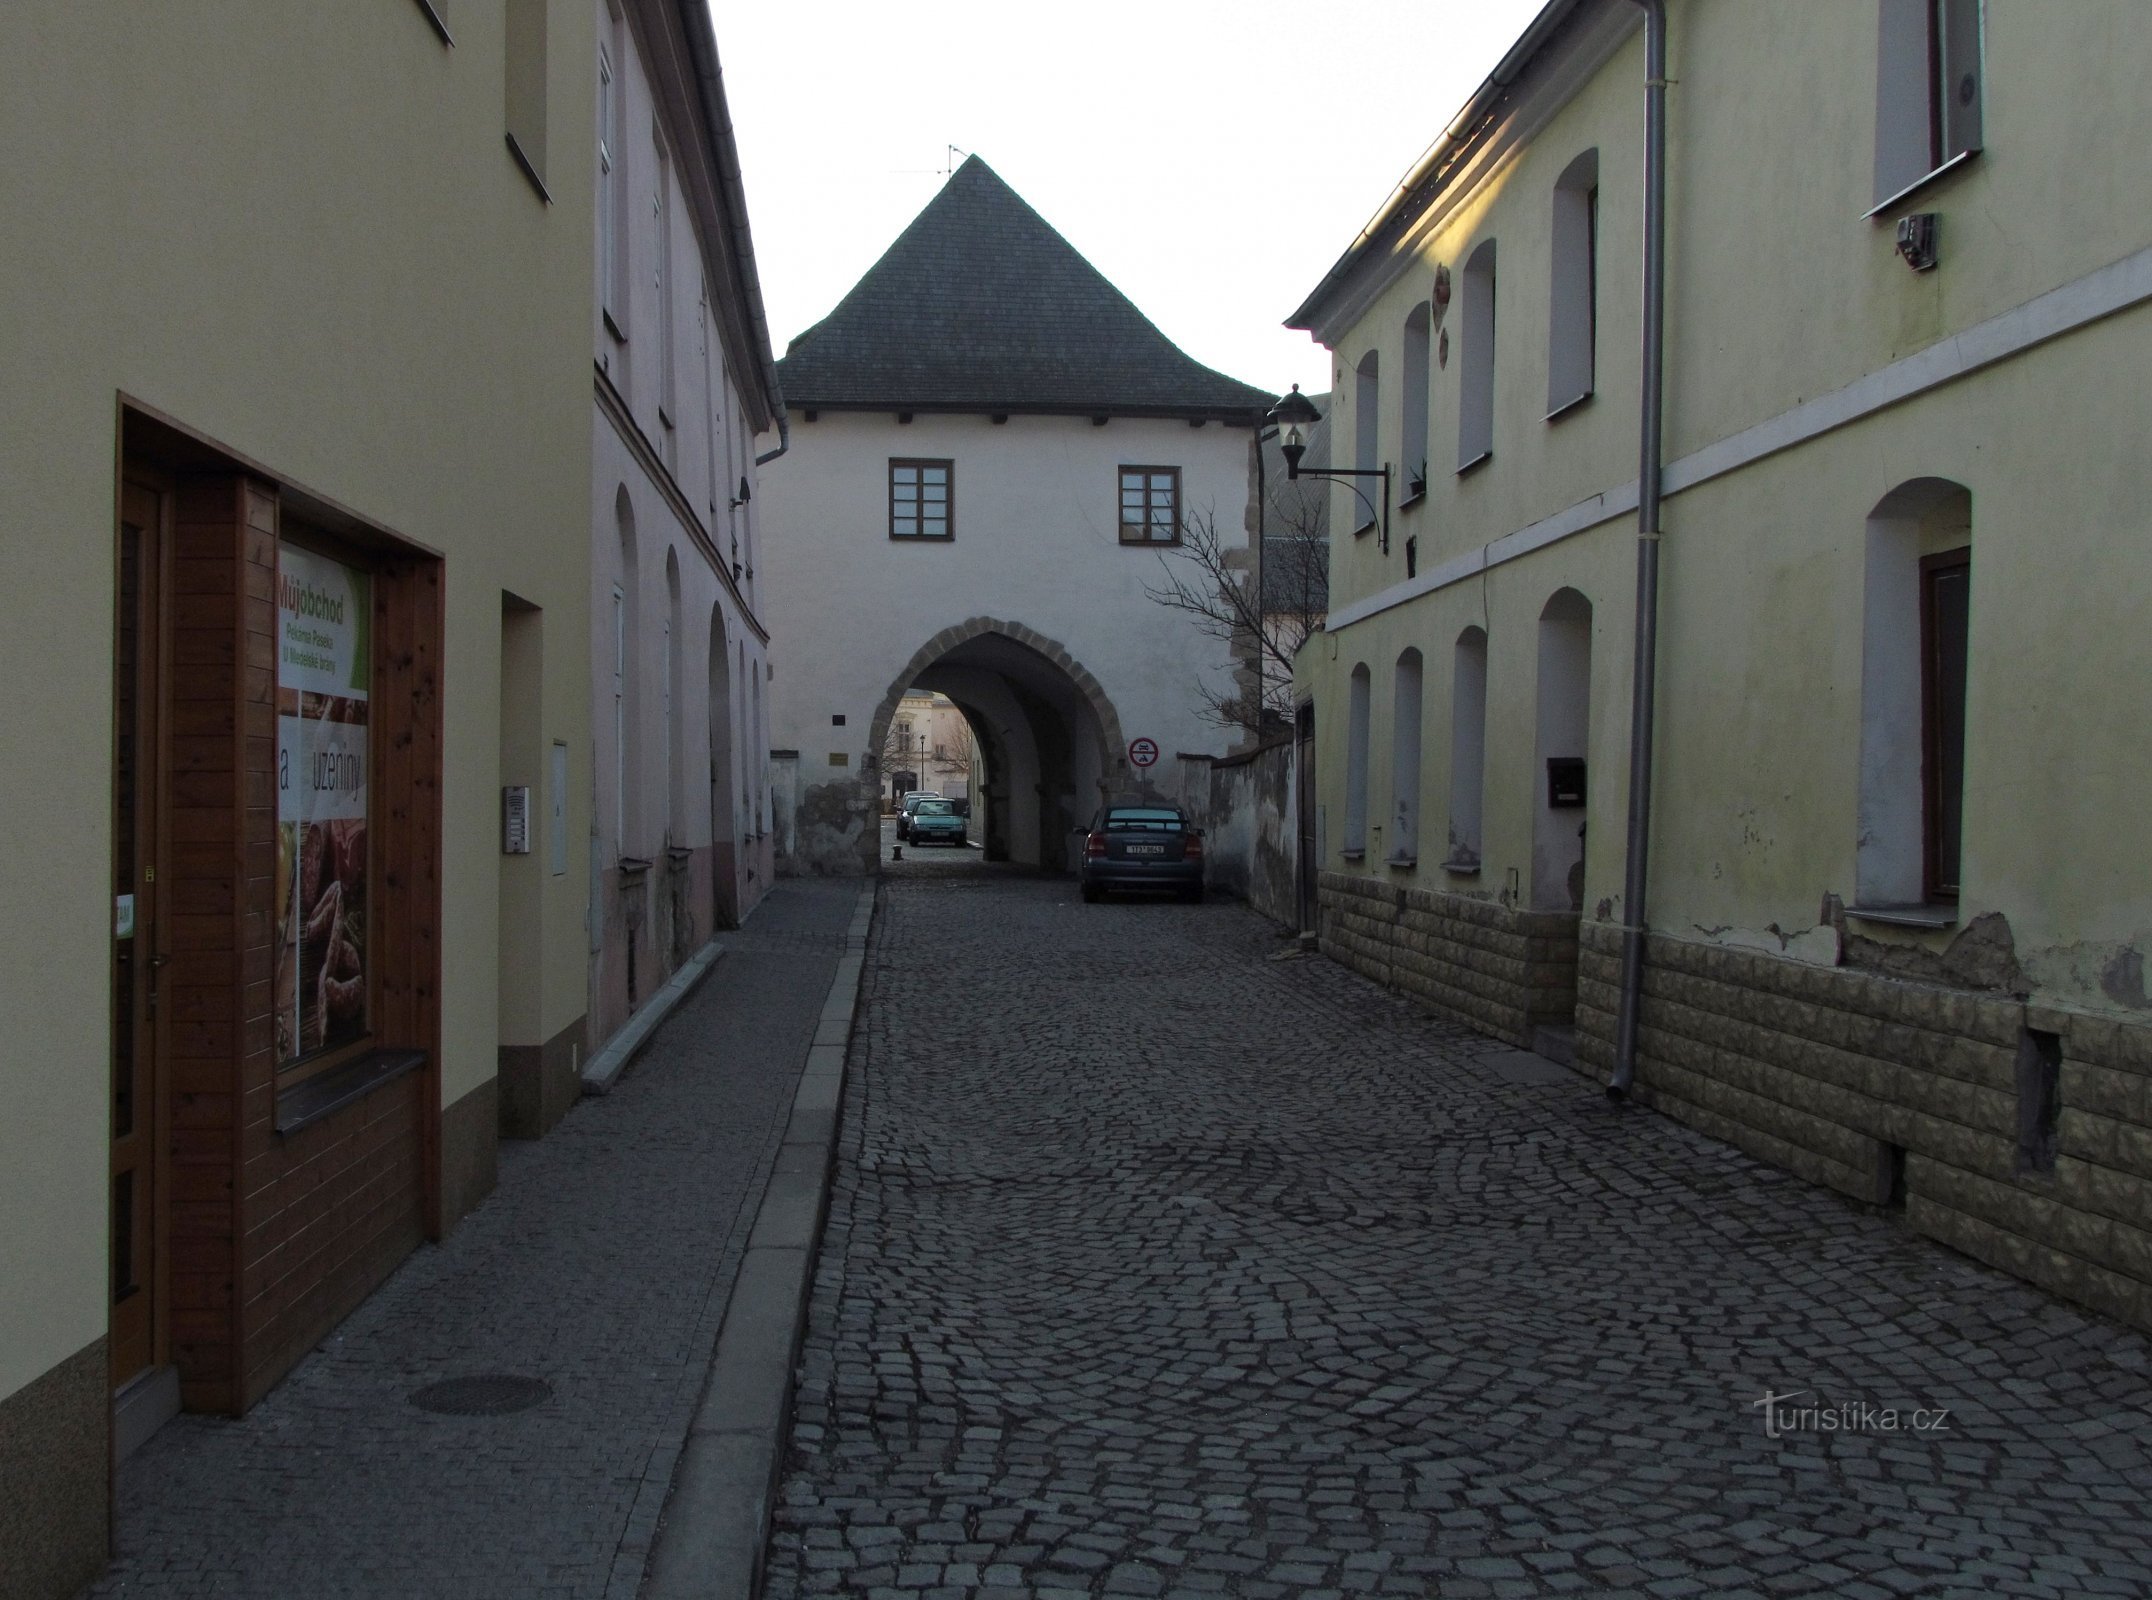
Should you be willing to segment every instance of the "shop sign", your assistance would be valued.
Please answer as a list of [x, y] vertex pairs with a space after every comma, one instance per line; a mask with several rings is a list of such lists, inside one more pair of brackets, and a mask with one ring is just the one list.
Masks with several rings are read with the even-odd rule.
[[367, 858], [371, 585], [367, 573], [287, 542], [278, 548], [277, 923], [275, 957], [275, 1033], [278, 1063], [285, 1065], [364, 1036], [367, 1030]]

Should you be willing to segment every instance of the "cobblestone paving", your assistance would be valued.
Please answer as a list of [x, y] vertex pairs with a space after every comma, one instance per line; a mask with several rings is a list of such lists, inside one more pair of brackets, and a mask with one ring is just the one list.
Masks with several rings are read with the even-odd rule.
[[[728, 953], [606, 1098], [580, 1102], [544, 1141], [503, 1145], [499, 1188], [438, 1248], [424, 1248], [241, 1422], [180, 1417], [123, 1466], [119, 1484], [117, 1556], [94, 1595], [266, 1597], [633, 1597], [674, 1463], [702, 1385], [720, 1318], [856, 899], [857, 883], [781, 883], [739, 932], [722, 935]], [[552, 1385], [551, 1399], [518, 1415], [458, 1418], [417, 1410], [407, 1396], [434, 1381], [484, 1372], [536, 1376]]]
[[[1323, 958], [1274, 960], [1276, 933], [1241, 907], [1078, 903], [1071, 884], [975, 870], [886, 878], [854, 1043], [840, 1166], [812, 1306], [791, 1450], [769, 1548], [768, 1594], [1250, 1596], [1630, 1594], [1660, 1596], [2152, 1595], [2152, 1421], [2147, 1344], [1648, 1112], [1610, 1108], [1594, 1086], [1425, 1016]], [[1756, 1402], [1769, 1390], [1807, 1406], [1895, 1408], [1898, 1431], [1767, 1430]], [[1911, 1409], [1948, 1408], [1943, 1427], [1913, 1431]]]

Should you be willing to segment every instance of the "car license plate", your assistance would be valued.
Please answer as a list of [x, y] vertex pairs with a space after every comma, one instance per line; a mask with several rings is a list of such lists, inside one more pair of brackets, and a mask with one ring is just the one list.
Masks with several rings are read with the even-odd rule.
[[1165, 852], [1166, 847], [1161, 844], [1131, 844], [1126, 847], [1127, 854], [1134, 856], [1162, 856]]

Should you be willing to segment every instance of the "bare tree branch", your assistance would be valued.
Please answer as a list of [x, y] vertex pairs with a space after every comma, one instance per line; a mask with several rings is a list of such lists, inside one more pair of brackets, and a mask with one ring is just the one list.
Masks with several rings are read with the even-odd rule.
[[1326, 614], [1328, 543], [1323, 529], [1304, 503], [1272, 501], [1270, 530], [1262, 541], [1233, 541], [1219, 531], [1214, 511], [1192, 512], [1183, 518], [1179, 545], [1159, 552], [1162, 580], [1144, 586], [1147, 599], [1189, 617], [1200, 633], [1227, 644], [1244, 676], [1253, 676], [1256, 685], [1238, 683], [1229, 691], [1200, 686], [1205, 720], [1259, 737], [1291, 717], [1293, 658]]

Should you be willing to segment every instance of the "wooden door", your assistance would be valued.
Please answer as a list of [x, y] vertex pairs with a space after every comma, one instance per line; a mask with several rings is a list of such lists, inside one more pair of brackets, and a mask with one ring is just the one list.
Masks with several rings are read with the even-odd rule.
[[164, 1361], [168, 1343], [162, 1308], [163, 1174], [159, 1157], [164, 1119], [157, 1008], [159, 972], [164, 963], [157, 881], [165, 807], [163, 746], [166, 494], [130, 479], [122, 487], [116, 614], [113, 878], [110, 1264], [112, 1297], [109, 1346], [114, 1390]]

